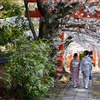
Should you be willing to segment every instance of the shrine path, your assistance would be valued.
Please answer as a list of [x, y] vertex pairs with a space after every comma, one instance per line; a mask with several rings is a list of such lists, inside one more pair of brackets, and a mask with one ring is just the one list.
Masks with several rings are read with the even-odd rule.
[[88, 89], [84, 89], [83, 86], [83, 82], [82, 78], [83, 78], [81, 73], [80, 72], [79, 79], [79, 87], [77, 88], [73, 88], [73, 84], [72, 81], [69, 82], [64, 89], [60, 94], [56, 100], [93, 100], [93, 91], [92, 84], [92, 80], [89, 81], [89, 88]]

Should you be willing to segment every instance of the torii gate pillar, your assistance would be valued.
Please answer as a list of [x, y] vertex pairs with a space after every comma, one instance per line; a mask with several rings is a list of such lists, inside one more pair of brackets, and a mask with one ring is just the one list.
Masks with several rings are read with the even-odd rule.
[[72, 59], [72, 52], [70, 52], [68, 58], [68, 68], [70, 68], [70, 63]]
[[100, 49], [99, 47], [98, 59], [98, 65], [100, 69]]
[[64, 38], [64, 33], [60, 33], [59, 36], [59, 37], [61, 40], [60, 45], [59, 43], [59, 47], [58, 50], [59, 48], [58, 53], [58, 61], [57, 66], [58, 64], [57, 69], [57, 73], [59, 76], [62, 72], [63, 60], [63, 54], [64, 42], [63, 44]]

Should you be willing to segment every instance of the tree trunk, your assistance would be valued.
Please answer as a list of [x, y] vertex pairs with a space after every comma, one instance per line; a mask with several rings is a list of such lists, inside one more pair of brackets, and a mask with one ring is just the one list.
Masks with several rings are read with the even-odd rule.
[[41, 23], [39, 30], [39, 38], [43, 38], [51, 40], [51, 39], [55, 33], [56, 36], [55, 32], [56, 33], [58, 31], [59, 27], [59, 22], [57, 21], [53, 21], [55, 22], [49, 23], [48, 19], [47, 21], [44, 21], [42, 18]]
[[37, 37], [32, 23], [29, 11], [28, 5], [28, 1], [26, 0], [24, 0], [24, 2], [27, 14], [29, 23], [29, 25], [31, 29], [31, 31], [35, 40], [37, 40]]

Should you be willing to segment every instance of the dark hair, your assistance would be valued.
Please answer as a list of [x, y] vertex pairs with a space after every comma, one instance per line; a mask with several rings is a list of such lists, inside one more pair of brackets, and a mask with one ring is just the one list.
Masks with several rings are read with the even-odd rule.
[[75, 59], [78, 55], [77, 53], [74, 53], [74, 54]]
[[84, 55], [88, 55], [90, 53], [87, 51], [88, 50], [84, 51]]

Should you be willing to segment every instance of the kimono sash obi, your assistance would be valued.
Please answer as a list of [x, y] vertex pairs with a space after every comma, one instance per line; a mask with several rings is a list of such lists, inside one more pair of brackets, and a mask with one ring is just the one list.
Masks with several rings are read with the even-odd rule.
[[72, 62], [72, 67], [79, 67], [79, 62]]
[[84, 63], [85, 66], [89, 66], [90, 64], [90, 62], [86, 61]]

